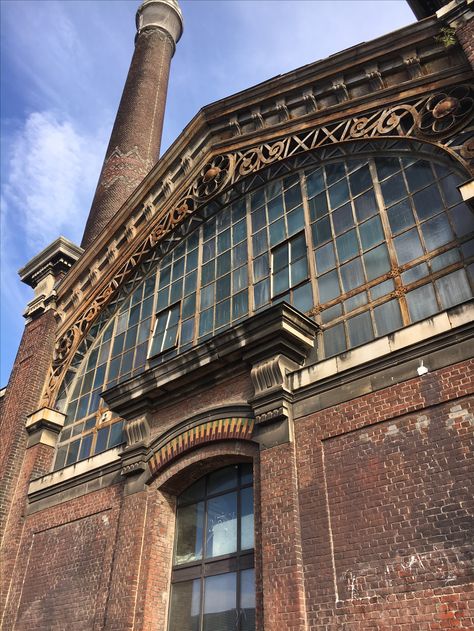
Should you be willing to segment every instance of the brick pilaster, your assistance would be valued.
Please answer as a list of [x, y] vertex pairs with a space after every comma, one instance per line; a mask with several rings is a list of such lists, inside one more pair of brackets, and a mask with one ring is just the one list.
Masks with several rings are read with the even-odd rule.
[[261, 498], [261, 530], [263, 607], [264, 629], [287, 629], [291, 631], [302, 631], [307, 629], [304, 580], [298, 499], [297, 478], [294, 443], [285, 443], [261, 452], [260, 463]]

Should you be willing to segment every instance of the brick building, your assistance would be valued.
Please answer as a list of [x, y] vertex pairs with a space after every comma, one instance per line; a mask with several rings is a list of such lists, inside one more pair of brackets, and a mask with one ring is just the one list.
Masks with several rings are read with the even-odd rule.
[[472, 356], [473, 230], [472, 205], [473, 38], [471, 1], [412, 0], [418, 22], [204, 107], [157, 163], [170, 61], [182, 32], [182, 16], [176, 0], [145, 0], [138, 10], [135, 51], [81, 246], [60, 237], [19, 272], [36, 293], [27, 308], [25, 332], [1, 407], [2, 629], [212, 631], [474, 629], [472, 445], [473, 441]]

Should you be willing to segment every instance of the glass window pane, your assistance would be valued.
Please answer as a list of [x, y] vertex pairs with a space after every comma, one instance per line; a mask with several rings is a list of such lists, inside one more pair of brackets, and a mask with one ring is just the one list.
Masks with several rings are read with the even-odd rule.
[[451, 241], [454, 237], [449, 223], [445, 214], [441, 214], [433, 219], [423, 223], [421, 227], [427, 250], [430, 251], [435, 249]]
[[247, 262], [248, 255], [247, 248], [247, 242], [246, 240], [236, 246], [232, 250], [232, 263], [235, 268]]
[[288, 235], [291, 236], [303, 229], [305, 223], [304, 216], [303, 208], [304, 207], [300, 206], [288, 214], [287, 219], [288, 231]]
[[408, 198], [391, 207], [387, 212], [392, 233], [395, 234], [407, 228], [412, 226], [415, 222], [412, 210]]
[[246, 238], [247, 234], [246, 223], [244, 219], [233, 226], [233, 243], [236, 244], [242, 241]]
[[437, 186], [438, 185], [434, 184], [429, 187], [415, 194], [413, 198], [415, 205], [416, 211], [420, 220], [422, 220], [432, 216], [442, 210], [444, 206]]
[[288, 266], [289, 258], [288, 244], [286, 243], [281, 246], [273, 250], [272, 255], [273, 271], [278, 271]]
[[253, 487], [242, 489], [241, 494], [241, 543], [240, 550], [248, 550], [254, 548], [254, 524]]
[[194, 314], [196, 306], [196, 294], [194, 293], [184, 298], [183, 302], [182, 311], [182, 316], [184, 320]]
[[171, 592], [169, 631], [199, 631], [200, 621], [200, 579], [178, 583], [173, 584]]
[[209, 558], [234, 553], [237, 549], [237, 492], [232, 492], [208, 500], [207, 505], [206, 558]]
[[[219, 301], [230, 296], [231, 290], [231, 274], [228, 274], [218, 279], [216, 283], [216, 300]], [[190, 315], [192, 314], [187, 314]]]
[[425, 318], [426, 318], [438, 312], [438, 307], [433, 286], [428, 284], [405, 294], [412, 323]]
[[316, 194], [321, 192], [325, 187], [321, 168], [317, 170], [310, 174], [306, 176], [306, 181], [308, 196], [311, 197]]
[[176, 538], [174, 564], [180, 564], [187, 563], [202, 558], [203, 527], [204, 525], [204, 503], [202, 501], [192, 505], [179, 507], [177, 511], [176, 524]]
[[202, 477], [185, 490], [178, 498], [178, 506], [186, 503], [193, 502], [197, 501], [203, 498], [205, 494], [205, 477]]
[[370, 248], [384, 240], [384, 236], [380, 218], [377, 216], [364, 223], [359, 226], [359, 230], [361, 242], [363, 250], [369, 249]]
[[187, 343], [192, 341], [194, 334], [194, 318], [190, 318], [182, 323], [181, 330], [181, 337], [180, 342], [183, 346]]
[[389, 279], [375, 286], [370, 289], [372, 299], [374, 300], [381, 297], [394, 290], [394, 284], [393, 280]]
[[419, 238], [418, 233], [416, 229], [412, 229], [405, 233], [394, 239], [394, 243], [399, 264], [403, 264], [417, 258], [423, 254], [423, 250]]
[[399, 328], [403, 325], [399, 303], [397, 300], [393, 300], [374, 308], [374, 314], [377, 331], [378, 336], [386, 335]]
[[350, 318], [347, 322], [348, 324], [348, 329], [351, 346], [357, 346], [365, 343], [374, 338], [373, 334], [372, 325], [369, 311]]
[[221, 276], [229, 272], [231, 267], [231, 255], [230, 251], [229, 251], [217, 257], [217, 276]]
[[253, 232], [256, 232], [265, 226], [266, 220], [265, 208], [262, 207], [252, 213], [251, 216], [252, 224], [252, 228]]
[[255, 609], [256, 605], [255, 592], [255, 569], [250, 569], [241, 572], [240, 575], [241, 586], [240, 595], [240, 631], [255, 631]]
[[303, 313], [310, 310], [313, 306], [313, 302], [311, 284], [307, 283], [294, 290], [292, 304], [299, 310]]
[[306, 257], [306, 246], [305, 237], [303, 233], [290, 241], [290, 261], [293, 262], [302, 257]]
[[339, 296], [340, 292], [338, 276], [336, 270], [333, 271], [319, 277], [318, 281], [320, 302], [324, 303], [333, 299]]
[[248, 283], [247, 264], [238, 269], [233, 272], [232, 277], [232, 289], [233, 293], [237, 292], [247, 287]]
[[94, 453], [97, 454], [105, 451], [107, 447], [107, 443], [110, 427], [102, 428], [98, 431]]
[[269, 272], [269, 267], [268, 252], [259, 257], [254, 260], [253, 265], [254, 275], [254, 279], [257, 281], [268, 276]]
[[201, 281], [203, 285], [207, 284], [215, 279], [215, 260], [214, 260], [202, 266], [202, 272]]
[[384, 199], [386, 206], [389, 206], [398, 201], [404, 198], [407, 194], [404, 182], [400, 174], [386, 181], [381, 184], [382, 191]]
[[217, 304], [215, 309], [216, 313], [215, 318], [216, 322], [215, 323], [216, 328], [224, 325], [229, 323], [230, 319], [230, 298]]
[[203, 263], [205, 263], [209, 261], [213, 258], [215, 257], [216, 251], [216, 243], [214, 238], [203, 244]]
[[307, 262], [306, 257], [300, 259], [296, 262], [291, 264], [290, 269], [290, 286], [292, 287], [305, 280], [308, 276]]
[[341, 302], [328, 309], [321, 311], [321, 318], [323, 323], [328, 323], [342, 315], [342, 307]]
[[390, 263], [387, 248], [385, 244], [379, 246], [368, 252], [363, 255], [367, 278], [369, 281], [374, 279], [390, 270]]
[[254, 285], [254, 294], [255, 308], [258, 308], [269, 301], [269, 279], [266, 279]]
[[354, 225], [351, 203], [347, 203], [342, 207], [338, 209], [332, 213], [332, 217], [335, 234], [340, 234], [346, 230]]
[[349, 263], [344, 265], [340, 268], [343, 287], [346, 292], [356, 288], [364, 283], [364, 277], [361, 263], [359, 257]]
[[274, 274], [272, 279], [273, 283], [272, 288], [272, 294], [277, 295], [285, 291], [289, 288], [289, 270], [290, 269], [286, 268]]
[[336, 263], [334, 250], [333, 243], [331, 242], [316, 250], [315, 253], [317, 272], [319, 275], [335, 267]]
[[422, 263], [417, 265], [412, 268], [401, 274], [401, 279], [405, 285], [409, 284], [425, 276], [429, 273], [428, 267], [426, 263]]
[[82, 460], [88, 458], [90, 454], [92, 442], [92, 438], [93, 438], [92, 434], [90, 434], [86, 436], [82, 439], [82, 441], [78, 460]]
[[455, 305], [470, 299], [472, 294], [468, 280], [465, 271], [461, 269], [439, 279], [435, 281], [441, 300], [441, 302], [444, 308], [448, 308]]
[[355, 196], [369, 188], [372, 184], [372, 180], [369, 169], [368, 165], [366, 165], [358, 170], [354, 172], [350, 175], [350, 183], [352, 195]]
[[314, 221], [323, 217], [328, 214], [328, 206], [327, 201], [326, 192], [323, 192], [309, 200], [309, 204], [311, 221]]
[[367, 292], [361, 292], [344, 301], [344, 309], [346, 313], [348, 313], [361, 306], [367, 303]]
[[316, 246], [321, 245], [330, 239], [331, 239], [331, 230], [329, 218], [327, 217], [312, 224], [313, 244]]
[[470, 233], [474, 231], [474, 213], [470, 210], [466, 204], [460, 204], [450, 211], [450, 213], [456, 234], [461, 237]]
[[240, 318], [248, 312], [248, 291], [246, 290], [237, 294], [232, 297], [232, 316], [233, 320]]
[[414, 192], [433, 182], [434, 176], [430, 163], [426, 161], [420, 160], [405, 170], [409, 188], [411, 192]]
[[302, 201], [301, 196], [301, 191], [299, 183], [298, 183], [285, 191], [285, 205], [287, 211], [301, 204]]
[[69, 444], [69, 449], [65, 465], [67, 466], [77, 461], [80, 443], [80, 439], [74, 441]]
[[326, 330], [323, 334], [325, 353], [326, 358], [346, 351], [346, 342], [344, 329], [344, 325], [341, 323]]
[[440, 183], [444, 196], [445, 200], [449, 206], [456, 204], [462, 201], [462, 197], [457, 187], [462, 183], [456, 176], [450, 175], [442, 180]]
[[236, 573], [229, 573], [205, 578], [204, 594], [204, 602], [203, 631], [235, 631], [236, 627], [237, 614], [236, 607]]
[[217, 242], [217, 253], [221, 253], [225, 251], [231, 247], [231, 233], [230, 229], [228, 229], [218, 235]]
[[400, 163], [398, 158], [380, 157], [375, 159], [379, 182], [396, 172], [400, 170]]
[[213, 327], [213, 308], [204, 311], [200, 314], [199, 331], [199, 335], [201, 336], [211, 331]]
[[328, 189], [329, 194], [329, 198], [331, 206], [334, 209], [340, 206], [344, 203], [348, 201], [349, 197], [349, 192], [348, 185], [346, 179], [343, 179], [336, 184], [332, 186]]
[[438, 271], [445, 268], [454, 263], [459, 262], [460, 258], [459, 252], [457, 248], [448, 251], [431, 259], [430, 264], [431, 268], [433, 272]]
[[253, 235], [252, 241], [253, 245], [253, 253], [255, 257], [262, 253], [267, 249], [267, 235], [265, 229]]
[[356, 230], [350, 230], [350, 231], [336, 238], [336, 246], [338, 254], [339, 260], [341, 263], [350, 259], [357, 255], [359, 252], [359, 248]]
[[373, 190], [370, 190], [366, 193], [365, 193], [354, 200], [355, 211], [358, 221], [362, 221], [375, 214], [378, 210], [377, 204]]
[[270, 245], [273, 246], [279, 243], [284, 240], [286, 235], [285, 232], [285, 223], [283, 218], [282, 218], [271, 224], [269, 228], [270, 236]]
[[325, 166], [326, 178], [328, 186], [340, 179], [345, 175], [345, 166], [343, 162], [336, 163]]

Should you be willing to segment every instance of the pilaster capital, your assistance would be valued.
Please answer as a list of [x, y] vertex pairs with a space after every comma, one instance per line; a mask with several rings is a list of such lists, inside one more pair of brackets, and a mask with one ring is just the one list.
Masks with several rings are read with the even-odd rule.
[[28, 448], [38, 444], [46, 445], [51, 447], [55, 447], [58, 439], [59, 434], [64, 425], [66, 415], [54, 409], [43, 407], [27, 417], [25, 428], [28, 434], [28, 441], [27, 446]]

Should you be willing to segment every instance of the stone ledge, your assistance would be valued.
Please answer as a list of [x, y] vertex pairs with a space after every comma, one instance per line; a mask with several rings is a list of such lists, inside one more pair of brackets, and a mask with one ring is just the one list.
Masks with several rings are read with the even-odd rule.
[[348, 352], [313, 365], [294, 371], [289, 377], [294, 394], [295, 419], [419, 376], [417, 370], [422, 359], [426, 367], [431, 371], [474, 357], [473, 331], [474, 327], [474, 301], [453, 308]]
[[29, 503], [28, 512], [34, 512], [107, 486], [121, 482], [120, 469], [121, 465], [120, 448], [114, 448], [97, 455], [36, 479], [30, 483], [28, 491], [28, 499]]
[[43, 444], [51, 447], [55, 447], [57, 442], [58, 436], [64, 425], [66, 415], [56, 410], [50, 408], [44, 407], [27, 417], [27, 421], [25, 426], [28, 436], [27, 448], [31, 447], [38, 444]]

